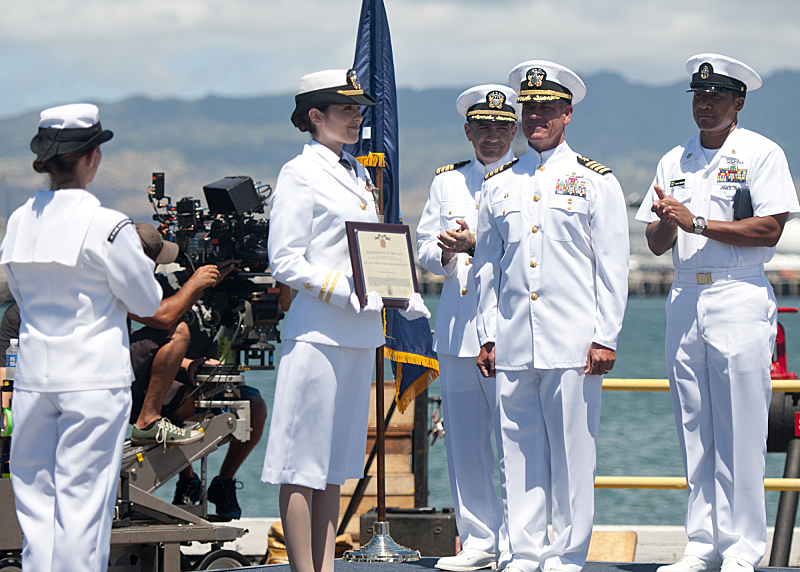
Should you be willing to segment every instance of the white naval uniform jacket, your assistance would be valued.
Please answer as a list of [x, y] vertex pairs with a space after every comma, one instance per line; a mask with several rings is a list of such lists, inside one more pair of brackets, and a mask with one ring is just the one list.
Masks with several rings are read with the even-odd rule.
[[341, 153], [356, 170], [348, 170], [339, 163], [339, 156], [314, 140], [303, 148], [302, 154], [285, 164], [281, 170], [271, 201], [270, 226], [268, 245], [271, 271], [276, 280], [289, 285], [299, 291], [289, 310], [284, 336], [288, 339], [320, 344], [358, 348], [374, 348], [385, 344], [380, 313], [356, 314], [349, 301], [353, 289], [352, 272], [345, 227], [345, 221], [378, 222], [375, 201], [368, 184], [369, 177], [365, 169], [349, 153]]
[[584, 366], [592, 341], [615, 350], [626, 304], [629, 254], [626, 207], [621, 187], [610, 171], [603, 175], [584, 165], [565, 142], [554, 149], [539, 154], [532, 148], [516, 163], [485, 181], [479, 217], [475, 262], [478, 287], [478, 332], [480, 343], [495, 342], [495, 368], [507, 370], [574, 368]]
[[[788, 220], [800, 215], [800, 207], [785, 155], [778, 145], [761, 135], [737, 126], [709, 164], [702, 149], [699, 134], [682, 145], [675, 147], [660, 160], [655, 178], [636, 215], [636, 219], [646, 223], [660, 220], [650, 209], [657, 197], [652, 185], [659, 185], [666, 194], [671, 194], [696, 216], [702, 216], [708, 220], [732, 221], [734, 213], [734, 198], [738, 188], [750, 190], [754, 216], [761, 217], [788, 212]], [[737, 246], [723, 243], [700, 235], [679, 231], [672, 254], [675, 270], [701, 272], [716, 268], [729, 268], [760, 265], [771, 260], [776, 247]]]
[[20, 308], [20, 352], [15, 377], [15, 388], [31, 391], [49, 392], [127, 388], [134, 377], [130, 361], [127, 312], [142, 316], [153, 316], [161, 301], [161, 290], [154, 276], [154, 263], [144, 254], [139, 237], [131, 220], [121, 213], [103, 207], [93, 195], [82, 189], [62, 189], [55, 191], [39, 191], [10, 216], [0, 254], [0, 261], [7, 275], [10, 289]]
[[501, 159], [488, 165], [484, 165], [476, 159], [466, 165], [436, 175], [432, 183], [429, 198], [422, 213], [416, 232], [419, 261], [423, 268], [436, 275], [445, 275], [444, 283], [437, 312], [433, 340], [433, 350], [439, 353], [464, 357], [477, 357], [480, 350], [476, 328], [477, 296], [472, 257], [467, 253], [460, 253], [443, 268], [441, 261], [442, 250], [438, 245], [437, 234], [460, 228], [457, 219], [465, 220], [471, 231], [476, 233], [482, 183], [486, 174], [514, 159], [510, 149]]

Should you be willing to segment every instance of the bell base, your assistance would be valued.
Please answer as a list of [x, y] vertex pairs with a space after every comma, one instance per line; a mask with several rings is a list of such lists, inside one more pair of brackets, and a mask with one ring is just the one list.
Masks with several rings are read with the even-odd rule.
[[393, 540], [389, 534], [389, 522], [375, 522], [373, 526], [374, 533], [373, 537], [368, 544], [358, 549], [346, 552], [342, 558], [343, 561], [360, 562], [408, 562], [420, 560], [420, 555], [419, 551], [409, 549], [399, 545]]

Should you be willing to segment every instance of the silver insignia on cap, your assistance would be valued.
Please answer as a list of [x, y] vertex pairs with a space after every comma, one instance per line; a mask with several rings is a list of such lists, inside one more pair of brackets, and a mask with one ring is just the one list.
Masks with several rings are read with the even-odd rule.
[[490, 109], [501, 109], [505, 102], [506, 96], [500, 91], [496, 90], [488, 93], [486, 99]]
[[541, 87], [543, 82], [546, 77], [546, 73], [543, 69], [539, 68], [533, 68], [528, 71], [526, 75], [528, 82], [528, 87]]
[[355, 70], [352, 69], [347, 72], [347, 78], [350, 83], [355, 90], [361, 90], [362, 88]]

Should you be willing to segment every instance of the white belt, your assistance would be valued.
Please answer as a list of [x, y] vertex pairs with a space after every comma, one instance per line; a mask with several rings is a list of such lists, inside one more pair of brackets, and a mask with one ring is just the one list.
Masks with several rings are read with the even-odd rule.
[[722, 268], [709, 272], [699, 273], [684, 271], [676, 271], [674, 275], [674, 282], [678, 283], [707, 285], [720, 282], [760, 277], [764, 272], [763, 265], [729, 268]]

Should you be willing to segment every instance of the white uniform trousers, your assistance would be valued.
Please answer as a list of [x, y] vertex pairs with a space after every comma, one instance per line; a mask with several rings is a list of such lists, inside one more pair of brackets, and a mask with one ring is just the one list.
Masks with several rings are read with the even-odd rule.
[[449, 475], [457, 525], [463, 548], [475, 549], [498, 554], [508, 549], [508, 541], [504, 519], [504, 511], [494, 488], [495, 456], [491, 441], [494, 432], [500, 467], [501, 486], [504, 490], [504, 470], [500, 434], [499, 417], [496, 413], [496, 382], [494, 378], [484, 378], [478, 370], [475, 357], [458, 357], [439, 353], [441, 391], [445, 430], [445, 440]]
[[752, 279], [723, 281], [708, 285], [674, 283], [667, 303], [666, 358], [677, 428], [688, 485], [689, 494], [685, 525], [689, 541], [684, 553], [714, 562], [729, 556], [741, 558], [756, 566], [764, 555], [766, 547], [766, 520], [763, 482], [765, 465], [768, 413], [771, 396], [770, 364], [776, 333], [776, 303], [771, 285], [763, 274]]
[[370, 387], [375, 355], [375, 348], [355, 348], [285, 340], [278, 374], [265, 460], [261, 480], [275, 484], [295, 484], [323, 491], [328, 484], [343, 485], [346, 479], [363, 477], [370, 401]]
[[[511, 565], [525, 572], [538, 572], [553, 568], [569, 572], [579, 572], [585, 564], [592, 532], [594, 504], [594, 479], [596, 471], [596, 448], [601, 409], [602, 376], [584, 376], [582, 368], [563, 369], [497, 370], [497, 378], [507, 492], [507, 522], [512, 558]], [[552, 506], [553, 542], [548, 541], [548, 515]]]
[[34, 572], [103, 572], [107, 571], [113, 513], [119, 479], [122, 451], [131, 405], [130, 388], [41, 393], [14, 389], [11, 415], [14, 421], [10, 466], [18, 519], [24, 535], [22, 569]]

